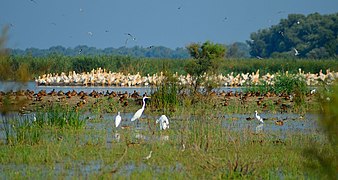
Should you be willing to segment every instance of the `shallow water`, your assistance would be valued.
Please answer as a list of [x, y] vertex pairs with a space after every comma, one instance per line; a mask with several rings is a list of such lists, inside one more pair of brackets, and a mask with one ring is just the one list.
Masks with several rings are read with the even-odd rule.
[[[132, 138], [130, 139], [137, 141], [160, 141], [165, 142], [171, 139], [177, 138], [174, 134], [168, 135], [164, 135], [156, 133], [154, 137], [145, 131], [149, 131], [147, 120], [148, 121], [153, 124], [158, 117], [144, 115], [142, 116], [143, 120], [139, 122], [137, 121], [131, 122], [130, 120], [134, 113], [125, 113], [121, 112], [122, 122], [120, 127], [116, 128], [115, 127], [114, 121], [116, 114], [108, 113], [98, 117], [95, 115], [90, 113], [86, 113], [81, 116], [82, 119], [87, 119], [86, 124], [86, 129], [94, 129], [106, 134], [106, 148], [111, 149], [116, 142], [123, 142], [123, 138], [125, 129], [121, 129], [121, 126], [131, 126], [130, 130], [128, 130]], [[0, 169], [10, 169], [24, 176], [27, 172], [31, 174], [36, 172], [41, 175], [41, 177], [50, 175], [55, 176], [63, 176], [67, 179], [76, 176], [88, 177], [88, 176], [106, 169], [112, 169], [116, 164], [107, 165], [101, 160], [92, 161], [88, 163], [84, 163], [80, 161], [72, 161], [69, 165], [69, 160], [65, 160], [64, 162], [51, 165], [53, 167], [46, 167], [37, 165], [33, 166], [25, 164], [1, 164]], [[306, 133], [311, 133], [317, 131], [318, 127], [317, 122], [318, 116], [314, 114], [307, 114], [303, 117], [301, 117], [297, 114], [281, 114], [261, 113], [260, 116], [267, 119], [264, 123], [262, 131], [265, 135], [273, 137], [277, 134], [279, 136], [275, 138], [283, 140], [287, 138], [289, 133], [299, 132]], [[254, 118], [253, 114], [226, 114], [219, 117], [221, 120], [221, 127], [225, 130], [239, 131], [250, 130], [255, 133], [256, 126], [260, 125], [259, 121], [254, 119], [249, 121], [245, 119], [250, 116]], [[131, 163], [121, 167], [117, 173], [116, 176], [122, 175], [129, 178], [133, 172], [140, 171], [140, 172], [153, 167], [146, 164], [146, 160], [142, 160], [145, 161], [137, 164]], [[170, 130], [179, 130], [181, 122], [185, 120], [179, 117], [174, 119], [169, 118], [170, 122]], [[102, 134], [89, 134], [84, 137], [83, 143], [90, 141], [94, 141], [102, 139]], [[24, 116], [20, 116], [16, 114], [10, 114], [11, 118], [20, 117], [24, 121], [32, 122], [34, 114], [29, 114]], [[6, 140], [5, 139], [2, 116], [0, 116], [0, 141]], [[184, 167], [178, 163], [177, 165], [170, 168], [171, 171], [184, 171]], [[275, 125], [276, 119], [284, 119], [284, 126], [279, 126]], [[162, 169], [154, 169], [160, 172], [165, 171]], [[0, 175], [0, 178], [6, 178], [5, 175]], [[159, 131], [159, 127], [157, 127], [157, 131]], [[148, 154], [144, 154], [145, 158]]]
[[[47, 94], [48, 93], [54, 90], [57, 91], [61, 91], [65, 92], [74, 90], [78, 92], [83, 91], [87, 93], [91, 93], [94, 89], [95, 91], [105, 93], [106, 91], [125, 92], [132, 93], [135, 91], [141, 93], [139, 94], [143, 94], [145, 93], [150, 94], [156, 90], [156, 88], [154, 87], [129, 87], [107, 86], [55, 86], [39, 86], [33, 81], [28, 82], [23, 84], [21, 84], [17, 82], [11, 82], [13, 81], [9, 82], [0, 82], [0, 91], [6, 91], [4, 92], [11, 90], [15, 91], [22, 90], [32, 90], [35, 92], [37, 92], [41, 90], [46, 90]], [[221, 87], [214, 90], [218, 92], [224, 91], [226, 92], [230, 91], [239, 92], [246, 88], [243, 87]]]

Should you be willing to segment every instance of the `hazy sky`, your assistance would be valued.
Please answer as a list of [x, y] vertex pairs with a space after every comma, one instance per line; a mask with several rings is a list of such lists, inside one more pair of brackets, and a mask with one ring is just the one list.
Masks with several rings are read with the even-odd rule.
[[[208, 40], [218, 43], [244, 42], [249, 39], [250, 33], [278, 23], [281, 18], [286, 18], [288, 14], [293, 13], [307, 14], [317, 12], [323, 14], [338, 13], [338, 0], [0, 0], [0, 26], [10, 25], [9, 40], [6, 47], [24, 49], [29, 47], [44, 48], [59, 45], [66, 47], [74, 47], [78, 45], [86, 45], [101, 48], [112, 47], [117, 48], [125, 45], [125, 41], [128, 37], [127, 47], [131, 47], [137, 45], [145, 47], [153, 45], [173, 48], [184, 47], [192, 42], [204, 42]], [[128, 33], [134, 36], [137, 40], [132, 40]]]

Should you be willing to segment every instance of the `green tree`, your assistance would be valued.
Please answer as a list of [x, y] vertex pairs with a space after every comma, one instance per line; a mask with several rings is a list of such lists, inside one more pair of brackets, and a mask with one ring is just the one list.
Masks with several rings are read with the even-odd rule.
[[193, 43], [187, 46], [187, 49], [192, 57], [194, 58], [187, 63], [185, 67], [185, 71], [191, 75], [192, 75], [193, 79], [193, 84], [195, 92], [196, 91], [198, 87], [203, 83], [202, 75], [205, 73], [211, 74], [216, 73], [219, 69], [221, 64], [225, 57], [226, 51], [226, 47], [223, 45], [219, 44], [215, 44], [209, 41], [204, 42], [202, 45], [197, 43]]
[[300, 14], [290, 14], [287, 19], [281, 19], [280, 23], [269, 28], [257, 31], [250, 35], [251, 40], [247, 42], [251, 48], [250, 52], [251, 56], [256, 57], [258, 56], [263, 57], [286, 57], [319, 58], [337, 57], [338, 51], [338, 13], [326, 15], [320, 15], [318, 12], [307, 16]]

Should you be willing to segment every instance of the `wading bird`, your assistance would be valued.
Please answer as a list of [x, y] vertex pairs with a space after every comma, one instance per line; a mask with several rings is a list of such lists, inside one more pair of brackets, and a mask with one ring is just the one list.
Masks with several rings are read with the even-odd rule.
[[258, 121], [260, 121], [260, 123], [264, 124], [264, 123], [263, 119], [259, 116], [257, 110], [255, 112], [255, 116]]
[[159, 123], [160, 123], [160, 130], [164, 130], [168, 128], [169, 130], [169, 122], [168, 118], [164, 115], [163, 115], [158, 119], [156, 120], [156, 124]]
[[116, 128], [120, 125], [121, 121], [121, 119], [120, 112], [118, 112], [118, 114], [115, 118], [115, 126]]
[[151, 97], [144, 96], [143, 99], [143, 103], [142, 108], [137, 111], [133, 116], [131, 119], [131, 121], [134, 121], [140, 118], [145, 108], [145, 99], [149, 98]]
[[259, 116], [257, 110], [255, 111], [255, 115], [256, 119], [261, 123], [256, 127], [256, 133], [257, 133], [263, 130], [264, 123], [263, 119]]

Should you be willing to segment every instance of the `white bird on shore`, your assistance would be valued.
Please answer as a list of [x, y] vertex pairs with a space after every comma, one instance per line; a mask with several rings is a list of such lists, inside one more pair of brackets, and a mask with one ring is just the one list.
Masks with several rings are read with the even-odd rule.
[[169, 130], [169, 119], [164, 115], [163, 115], [158, 119], [156, 120], [156, 124], [159, 123], [160, 123], [160, 130], [164, 130], [168, 128]]
[[115, 118], [115, 126], [116, 128], [120, 125], [121, 121], [121, 119], [120, 112], [118, 112], [118, 114]]
[[143, 103], [142, 108], [137, 111], [133, 116], [131, 119], [131, 121], [134, 121], [140, 118], [145, 108], [145, 99], [149, 98], [151, 97], [144, 96], [143, 99]]

